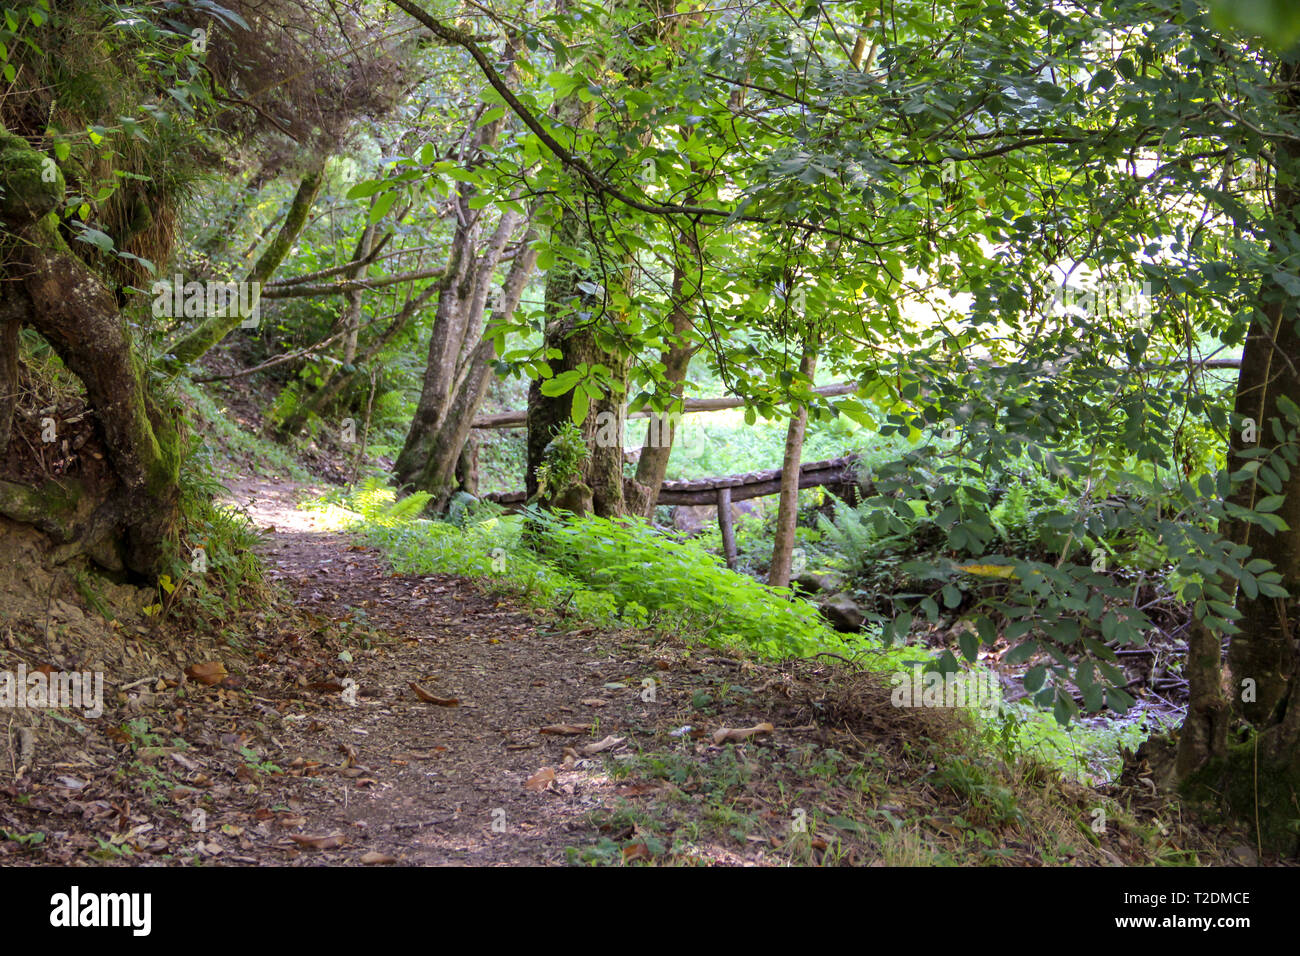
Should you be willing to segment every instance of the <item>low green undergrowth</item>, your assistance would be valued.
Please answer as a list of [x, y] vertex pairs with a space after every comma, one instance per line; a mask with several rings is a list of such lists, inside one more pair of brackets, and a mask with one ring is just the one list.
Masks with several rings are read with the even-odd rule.
[[370, 480], [349, 493], [333, 495], [332, 503], [356, 512], [357, 523], [370, 542], [384, 550], [398, 571], [414, 573], [444, 572], [485, 579], [489, 583], [521, 594], [535, 603], [602, 624], [652, 628], [721, 648], [739, 647], [767, 657], [800, 656], [828, 648], [845, 653], [846, 642], [829, 629], [811, 605], [729, 570], [699, 545], [662, 534], [643, 524], [590, 517], [559, 516], [536, 511], [508, 517], [487, 509], [455, 512], [457, 523], [424, 520], [416, 517], [427, 499], [414, 495], [400, 500], [389, 490]]
[[[935, 651], [913, 644], [884, 645], [871, 635], [837, 635], [826, 625], [811, 604], [728, 569], [698, 542], [668, 536], [642, 523], [530, 511], [519, 515], [503, 515], [498, 508], [455, 502], [448, 522], [418, 518], [428, 498], [420, 493], [399, 499], [392, 490], [371, 479], [351, 490], [333, 492], [313, 507], [343, 508], [355, 516], [354, 525], [367, 542], [383, 551], [396, 572], [416, 574], [447, 573], [468, 577], [579, 624], [643, 628], [717, 649], [778, 659], [828, 653], [875, 672], [889, 675], [935, 660]], [[1022, 755], [1055, 767], [1074, 780], [1109, 780], [1119, 770], [1119, 748], [1135, 746], [1147, 733], [1139, 726], [1059, 726], [1052, 715], [1028, 704], [999, 704], [992, 716], [968, 707], [978, 746], [996, 750], [1010, 763]]]

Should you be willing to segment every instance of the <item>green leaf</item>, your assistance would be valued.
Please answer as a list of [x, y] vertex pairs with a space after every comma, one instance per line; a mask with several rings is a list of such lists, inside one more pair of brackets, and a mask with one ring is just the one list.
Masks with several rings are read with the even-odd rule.
[[105, 252], [111, 252], [115, 245], [113, 239], [105, 233], [74, 220], [73, 225], [80, 231], [75, 239], [88, 243]]
[[383, 190], [387, 185], [384, 180], [364, 180], [353, 185], [346, 194], [346, 198], [354, 200], [357, 199], [367, 198]]
[[572, 419], [576, 425], [580, 425], [584, 422], [587, 416], [589, 408], [589, 400], [587, 392], [584, 388], [578, 388], [574, 390], [572, 405]]
[[377, 199], [371, 209], [368, 217], [370, 224], [374, 224], [380, 221], [390, 210], [396, 201], [398, 195], [395, 191], [391, 191], [384, 194]]

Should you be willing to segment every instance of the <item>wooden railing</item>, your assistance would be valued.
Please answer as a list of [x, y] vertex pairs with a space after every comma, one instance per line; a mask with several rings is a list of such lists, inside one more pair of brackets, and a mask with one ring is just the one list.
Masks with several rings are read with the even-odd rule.
[[[661, 486], [657, 503], [664, 505], [716, 505], [726, 559], [729, 567], [734, 566], [736, 559], [736, 546], [730, 505], [734, 502], [779, 494], [783, 468], [765, 470], [685, 481], [665, 481]], [[856, 456], [849, 456], [801, 464], [798, 488], [829, 486], [837, 488], [842, 497], [859, 484]], [[485, 499], [515, 510], [526, 502], [526, 492], [518, 491], [484, 495]]]

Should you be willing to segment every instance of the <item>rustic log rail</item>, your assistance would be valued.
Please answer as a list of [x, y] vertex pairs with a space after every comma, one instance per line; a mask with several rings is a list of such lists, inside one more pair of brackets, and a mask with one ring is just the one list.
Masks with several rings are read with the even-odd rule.
[[[661, 486], [658, 503], [664, 505], [716, 505], [728, 567], [734, 566], [736, 559], [736, 546], [730, 506], [732, 502], [779, 494], [783, 468], [685, 481], [665, 481]], [[857, 455], [848, 456], [807, 463], [800, 465], [799, 488], [826, 486], [839, 488], [842, 496], [851, 488], [858, 486]], [[526, 491], [487, 494], [483, 498], [516, 510], [526, 502]]]
[[[526, 410], [514, 410], [506, 412], [484, 415], [475, 419], [472, 425], [473, 429], [503, 429], [522, 428], [526, 426]], [[717, 398], [688, 398], [684, 400], [682, 414], [716, 411], [742, 407], [747, 403], [745, 399], [734, 397]], [[811, 393], [825, 397], [836, 397], [853, 393], [861, 387], [856, 383], [838, 383], [813, 388]], [[1240, 359], [1206, 359], [1191, 363], [1198, 371], [1240, 369]], [[1184, 363], [1163, 364], [1148, 364], [1131, 367], [1130, 371], [1136, 372], [1177, 370], [1184, 367]], [[643, 409], [626, 413], [628, 418], [645, 418], [655, 413], [650, 410]]]
[[[475, 419], [472, 427], [476, 429], [499, 429], [522, 428], [526, 426], [526, 411], [522, 410], [511, 411], [481, 416]], [[715, 411], [743, 407], [746, 403], [745, 399], [733, 397], [722, 398], [688, 398], [684, 400], [683, 414]], [[860, 387], [855, 383], [841, 383], [818, 387], [811, 390], [814, 394], [826, 397], [833, 397], [851, 394]], [[641, 418], [650, 417], [655, 412], [646, 409], [626, 413], [628, 418]]]

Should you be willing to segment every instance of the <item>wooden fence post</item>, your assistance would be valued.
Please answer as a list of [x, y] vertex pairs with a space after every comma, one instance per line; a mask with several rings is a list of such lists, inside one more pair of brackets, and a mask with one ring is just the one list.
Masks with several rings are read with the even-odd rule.
[[737, 553], [731, 509], [731, 486], [725, 486], [717, 489], [717, 501], [718, 517], [721, 533], [724, 555], [728, 568], [734, 570], [737, 559]]

